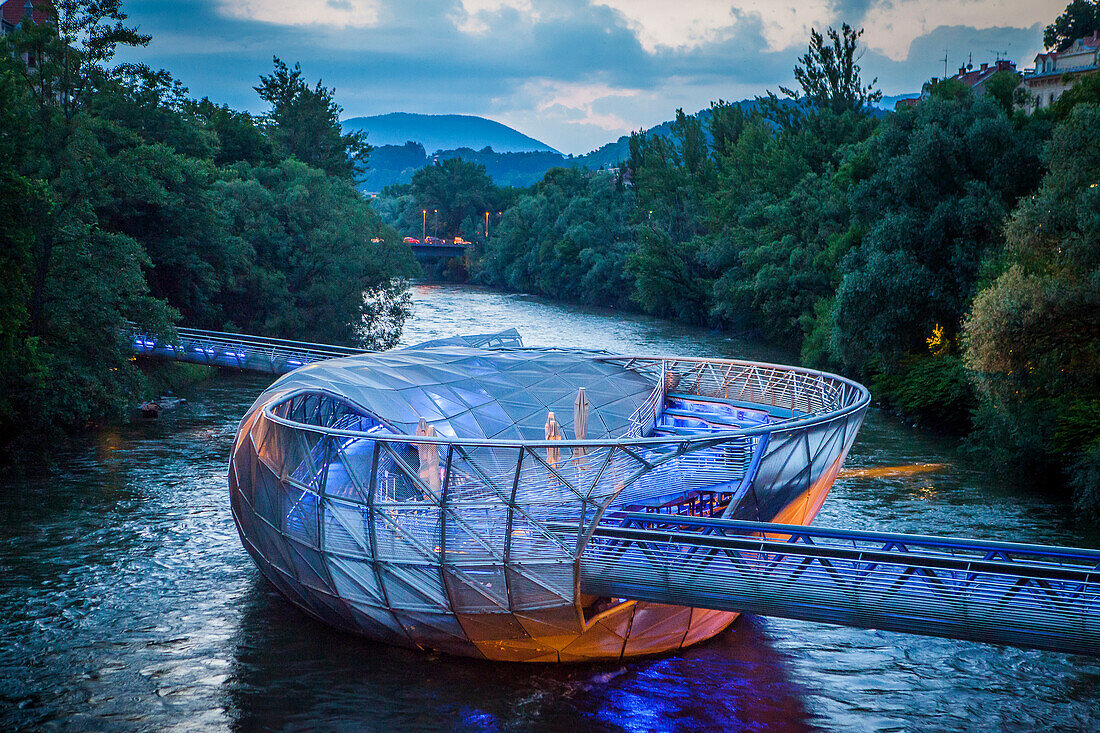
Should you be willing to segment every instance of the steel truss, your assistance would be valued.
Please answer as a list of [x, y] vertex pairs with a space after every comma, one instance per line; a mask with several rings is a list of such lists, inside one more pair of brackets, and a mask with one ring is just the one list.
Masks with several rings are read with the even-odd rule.
[[873, 532], [864, 532], [646, 513], [623, 512], [604, 515], [580, 557], [580, 588], [586, 593], [821, 622], [1095, 655], [1100, 655], [1100, 551], [1093, 550]]

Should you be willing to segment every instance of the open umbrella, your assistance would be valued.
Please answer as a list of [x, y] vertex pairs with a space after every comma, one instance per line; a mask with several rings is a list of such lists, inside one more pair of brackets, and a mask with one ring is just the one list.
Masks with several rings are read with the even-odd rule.
[[[587, 429], [590, 404], [586, 396], [585, 387], [580, 387], [574, 404], [574, 425], [575, 439], [584, 441], [587, 437]], [[583, 457], [586, 453], [586, 449], [580, 445], [574, 448], [573, 454], [575, 458]]]

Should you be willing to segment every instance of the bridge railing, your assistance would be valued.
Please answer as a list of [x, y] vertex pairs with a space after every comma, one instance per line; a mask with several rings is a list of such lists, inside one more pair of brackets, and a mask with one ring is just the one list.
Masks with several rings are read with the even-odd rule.
[[177, 328], [177, 339], [136, 331], [131, 334], [134, 352], [141, 355], [187, 362], [275, 374], [283, 374], [312, 362], [364, 353], [359, 349], [224, 332], [182, 328]]
[[863, 627], [1100, 655], [1100, 551], [988, 541], [825, 529], [763, 523], [623, 512], [605, 515], [593, 532], [580, 560], [580, 587], [584, 593]]

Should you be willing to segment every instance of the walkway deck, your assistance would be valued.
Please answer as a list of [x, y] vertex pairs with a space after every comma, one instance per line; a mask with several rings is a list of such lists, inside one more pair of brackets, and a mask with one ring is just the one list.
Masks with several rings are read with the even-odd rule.
[[962, 539], [851, 531], [646, 513], [621, 513], [604, 518], [580, 556], [580, 589], [584, 593], [830, 623], [1100, 656], [1100, 551]]

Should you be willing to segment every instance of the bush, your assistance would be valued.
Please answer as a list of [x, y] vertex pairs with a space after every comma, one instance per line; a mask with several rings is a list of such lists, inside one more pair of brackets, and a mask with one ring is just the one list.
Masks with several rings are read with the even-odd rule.
[[907, 357], [894, 369], [876, 374], [872, 380], [872, 390], [879, 399], [908, 417], [918, 418], [922, 423], [959, 431], [968, 429], [976, 402], [968, 371], [959, 357], [950, 355], [919, 355]]

